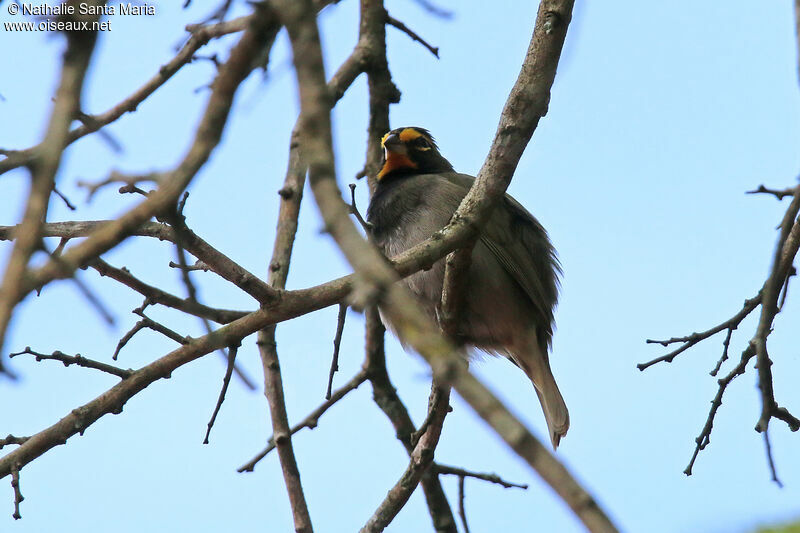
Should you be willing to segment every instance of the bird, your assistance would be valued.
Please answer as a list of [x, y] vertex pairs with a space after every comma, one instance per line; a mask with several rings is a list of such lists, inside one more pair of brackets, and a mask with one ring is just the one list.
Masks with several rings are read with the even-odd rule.
[[[552, 372], [549, 357], [554, 327], [554, 314], [560, 284], [561, 268], [554, 248], [543, 226], [515, 199], [506, 193], [476, 238], [466, 279], [465, 298], [455, 328], [455, 340], [474, 357], [476, 351], [507, 358], [524, 372], [532, 383], [543, 411], [553, 449], [557, 448], [569, 428], [569, 412]], [[402, 127], [390, 131], [382, 137], [383, 158], [367, 213], [367, 224], [371, 238], [387, 257], [392, 257], [422, 242], [446, 226], [473, 183], [474, 177], [456, 172], [450, 162], [442, 156], [432, 134], [422, 127]], [[444, 283], [445, 259], [440, 259], [431, 268], [408, 276], [401, 281], [414, 295], [427, 315], [436, 322]]]

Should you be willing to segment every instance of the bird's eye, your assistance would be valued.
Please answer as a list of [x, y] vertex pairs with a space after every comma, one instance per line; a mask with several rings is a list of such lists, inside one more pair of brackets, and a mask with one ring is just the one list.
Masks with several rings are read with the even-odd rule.
[[429, 141], [424, 137], [419, 137], [416, 142], [417, 146], [421, 149], [426, 150], [426, 149], [430, 149], [431, 145]]

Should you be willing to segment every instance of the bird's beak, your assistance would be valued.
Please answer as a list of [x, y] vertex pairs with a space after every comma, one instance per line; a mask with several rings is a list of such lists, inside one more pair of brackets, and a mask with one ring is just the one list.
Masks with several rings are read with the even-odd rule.
[[384, 150], [384, 155], [388, 158], [389, 153], [400, 155], [407, 155], [407, 146], [401, 140], [398, 134], [392, 132], [383, 139], [382, 143]]

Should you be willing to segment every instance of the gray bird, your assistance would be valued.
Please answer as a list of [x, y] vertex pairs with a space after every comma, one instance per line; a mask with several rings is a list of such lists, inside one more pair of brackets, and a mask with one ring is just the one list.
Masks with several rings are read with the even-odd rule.
[[[475, 244], [468, 273], [465, 300], [456, 329], [456, 341], [494, 355], [505, 356], [525, 372], [533, 384], [542, 407], [554, 450], [569, 428], [568, 410], [551, 371], [548, 354], [551, 344], [560, 270], [555, 251], [543, 226], [520, 204], [507, 193], [494, 211]], [[431, 134], [423, 128], [408, 127], [391, 130], [382, 140], [384, 159], [367, 215], [372, 237], [390, 258], [425, 240], [447, 224], [474, 181], [473, 177], [455, 172], [452, 166], [440, 153]], [[432, 320], [438, 320], [437, 308], [441, 299], [445, 266], [443, 258], [429, 270], [416, 273], [403, 280]]]

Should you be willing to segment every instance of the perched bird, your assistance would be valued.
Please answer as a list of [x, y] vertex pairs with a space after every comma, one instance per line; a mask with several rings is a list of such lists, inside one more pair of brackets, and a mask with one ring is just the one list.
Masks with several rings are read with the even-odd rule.
[[[491, 354], [505, 356], [525, 372], [533, 384], [542, 407], [554, 450], [569, 428], [569, 414], [550, 367], [548, 353], [551, 343], [560, 268], [554, 249], [543, 226], [521, 205], [507, 193], [481, 232], [473, 250], [466, 283], [466, 296], [456, 328], [456, 341]], [[384, 158], [367, 214], [372, 237], [390, 258], [429, 238], [447, 224], [474, 181], [473, 177], [455, 172], [451, 164], [441, 155], [431, 134], [422, 127], [406, 127], [390, 131], [382, 139]], [[436, 320], [443, 287], [445, 262], [442, 258], [429, 270], [416, 273], [403, 280], [432, 319]]]

